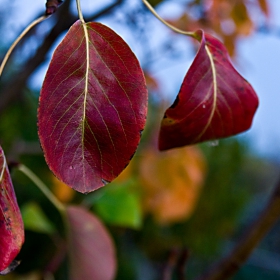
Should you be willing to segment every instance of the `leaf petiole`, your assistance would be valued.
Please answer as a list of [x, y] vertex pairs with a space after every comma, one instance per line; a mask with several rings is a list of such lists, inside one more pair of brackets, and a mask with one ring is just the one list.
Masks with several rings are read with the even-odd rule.
[[65, 207], [53, 194], [48, 188], [41, 180], [41, 179], [34, 174], [29, 168], [24, 165], [20, 164], [18, 167], [18, 171], [19, 170], [27, 176], [43, 193], [61, 214], [65, 213]]
[[19, 42], [28, 32], [31, 29], [36, 25], [41, 22], [48, 18], [51, 15], [44, 15], [35, 20], [23, 30], [23, 31], [16, 39], [10, 47], [5, 56], [0, 66], [0, 78], [2, 74], [2, 73], [7, 61], [11, 54], [14, 49]]
[[161, 17], [155, 10], [150, 3], [146, 0], [142, 0], [142, 1], [154, 16], [158, 19], [165, 25], [175, 32], [181, 34], [192, 37], [193, 38], [198, 39], [196, 34], [193, 32], [186, 31], [179, 29], [174, 26], [170, 24]]
[[82, 12], [81, 7], [80, 0], [76, 0], [77, 7], [78, 13], [80, 19], [83, 24], [85, 23]]

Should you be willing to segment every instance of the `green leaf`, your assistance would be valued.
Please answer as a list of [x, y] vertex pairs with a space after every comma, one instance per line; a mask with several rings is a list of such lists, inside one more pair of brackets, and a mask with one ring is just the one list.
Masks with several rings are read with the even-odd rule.
[[42, 233], [51, 234], [52, 234], [56, 231], [54, 226], [49, 220], [43, 212], [39, 205], [34, 202], [30, 202], [30, 203], [25, 204], [22, 209], [22, 215], [24, 223], [25, 229], [26, 229]]
[[136, 229], [141, 227], [142, 221], [142, 213], [139, 196], [136, 192], [131, 189], [131, 182], [124, 185], [113, 185], [99, 191], [100, 192], [98, 198], [94, 205], [94, 208], [97, 214], [106, 222], [114, 225], [134, 228]]

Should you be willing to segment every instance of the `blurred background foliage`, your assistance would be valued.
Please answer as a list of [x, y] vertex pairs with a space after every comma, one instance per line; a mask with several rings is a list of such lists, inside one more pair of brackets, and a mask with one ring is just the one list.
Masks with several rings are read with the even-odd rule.
[[[12, 57], [1, 81], [0, 90], [0, 142], [10, 162], [16, 161], [24, 163], [40, 177], [63, 203], [83, 205], [97, 215], [105, 224], [113, 237], [116, 246], [118, 269], [116, 279], [162, 279], [177, 259], [182, 259], [185, 266], [187, 279], [196, 276], [209, 265], [229, 251], [241, 235], [246, 226], [254, 219], [266, 202], [278, 174], [279, 163], [258, 157], [250, 151], [250, 143], [244, 143], [237, 137], [164, 152], [157, 152], [157, 133], [163, 111], [171, 102], [161, 94], [161, 82], [153, 76], [153, 57], [158, 53], [162, 55], [180, 56], [180, 49], [176, 49], [176, 35], [170, 33], [167, 38], [161, 39], [155, 47], [143, 39], [141, 62], [144, 68], [150, 96], [148, 123], [138, 150], [131, 163], [113, 183], [86, 196], [77, 193], [57, 180], [51, 173], [46, 165], [37, 137], [36, 116], [39, 92], [30, 87], [28, 80], [48, 56], [51, 48], [58, 37], [70, 25], [73, 18], [70, 1], [66, 1], [61, 7], [61, 14], [54, 15], [47, 30], [43, 32], [38, 28], [29, 34]], [[34, 185], [17, 170], [12, 169], [13, 180], [19, 204], [21, 208], [26, 230], [26, 241], [18, 258], [23, 261], [15, 272], [1, 278], [8, 280], [67, 279], [68, 265], [64, 250], [65, 231], [57, 211]], [[231, 56], [237, 56], [236, 43], [240, 37], [247, 36], [257, 31], [257, 27], [269, 19], [269, 6], [267, 0], [256, 0], [252, 1], [240, 0], [231, 1], [225, 0], [184, 0], [178, 1], [182, 9], [182, 13], [178, 18], [166, 19], [179, 28], [191, 30], [202, 28], [217, 35], [226, 45]], [[280, 241], [279, 237], [280, 225], [279, 223], [263, 241], [234, 279], [280, 279]], [[124, 1], [115, 1], [115, 6], [101, 11], [88, 18], [110, 17], [127, 30], [135, 40], [149, 37], [148, 31], [143, 28], [143, 18], [148, 17], [147, 11], [141, 3], [131, 7]], [[61, 21], [63, 17], [68, 20], [64, 27], [56, 30], [48, 39], [48, 32], [55, 29], [55, 21]], [[31, 41], [35, 41], [41, 38], [35, 45], [34, 51], [25, 55], [22, 51], [27, 48]], [[150, 0], [151, 4], [156, 7], [164, 6], [166, 2], [158, 0]], [[7, 46], [3, 39], [0, 46], [2, 57]], [[35, 51], [44, 45], [43, 55]], [[119, 19], [119, 12], [126, 18]], [[18, 56], [23, 56], [19, 64]]]

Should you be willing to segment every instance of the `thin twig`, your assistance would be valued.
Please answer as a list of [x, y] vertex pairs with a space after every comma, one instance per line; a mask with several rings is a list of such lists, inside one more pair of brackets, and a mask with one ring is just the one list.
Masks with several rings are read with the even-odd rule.
[[172, 278], [173, 271], [178, 259], [178, 250], [174, 248], [172, 249], [171, 249], [169, 253], [168, 258], [163, 268], [162, 275], [160, 279], [163, 280], [171, 280]]
[[186, 280], [186, 265], [189, 259], [189, 250], [185, 248], [183, 249], [182, 250], [179, 259], [178, 259], [175, 271], [176, 271], [177, 277], [178, 280]]
[[280, 218], [280, 178], [268, 203], [265, 208], [257, 218], [255, 222], [251, 225], [240, 240], [233, 249], [232, 252], [203, 274], [195, 280], [223, 280], [227, 279], [236, 273], [249, 256], [254, 249], [267, 233]]
[[33, 21], [30, 25], [26, 27], [23, 31], [16, 39], [10, 47], [5, 56], [0, 66], [0, 78], [2, 74], [2, 73], [7, 61], [11, 54], [14, 49], [19, 42], [29, 31], [31, 29], [36, 25], [41, 22], [48, 18], [50, 16], [48, 15], [44, 15]]
[[31, 170], [24, 165], [20, 164], [18, 167], [18, 171], [19, 170], [27, 176], [42, 192], [57, 209], [61, 213], [63, 214], [65, 211], [65, 207], [53, 194], [48, 188], [41, 180], [41, 179], [34, 174]]
[[[46, 36], [41, 45], [37, 50], [35, 54], [26, 61], [22, 67], [18, 69], [17, 73], [14, 74], [17, 78], [17, 82], [15, 84], [14, 80], [10, 80], [4, 84], [1, 85], [0, 100], [0, 117], [6, 109], [15, 99], [19, 97], [25, 87], [26, 81], [35, 70], [41, 63], [45, 61], [46, 55], [59, 35], [66, 30], [75, 22], [76, 18], [70, 11], [70, 0], [65, 0], [64, 3], [57, 11], [53, 16], [54, 21], [57, 20], [57, 22], [48, 35]], [[85, 22], [95, 20], [100, 17], [107, 15], [124, 2], [124, 0], [116, 0], [114, 3], [110, 4], [103, 9], [85, 18]]]
[[159, 15], [152, 6], [147, 0], [142, 0], [143, 2], [146, 6], [157, 19], [158, 19], [165, 25], [175, 32], [181, 34], [186, 35], [192, 37], [196, 39], [197, 37], [194, 32], [185, 31], [177, 28], [170, 24], [166, 21], [160, 16]]
[[56, 253], [55, 251], [54, 255], [50, 261], [44, 269], [44, 274], [54, 274], [59, 268], [61, 264], [65, 258], [67, 254], [67, 246], [66, 241], [59, 236], [55, 236], [55, 238], [54, 242], [57, 248], [56, 249]]

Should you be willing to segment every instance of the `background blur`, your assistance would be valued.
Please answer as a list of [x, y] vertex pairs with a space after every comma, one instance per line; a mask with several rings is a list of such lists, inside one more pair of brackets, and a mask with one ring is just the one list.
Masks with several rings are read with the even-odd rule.
[[[263, 208], [278, 176], [280, 153], [280, 126], [279, 122], [280, 84], [279, 73], [280, 51], [280, 2], [270, 0], [190, 0], [150, 1], [162, 17], [181, 29], [190, 30], [201, 28], [219, 37], [227, 47], [236, 68], [254, 87], [260, 99], [260, 104], [252, 128], [238, 137], [160, 153], [156, 149], [157, 133], [164, 110], [171, 105], [177, 94], [184, 76], [195, 55], [198, 45], [190, 39], [172, 32], [155, 18], [139, 0], [95, 1], [81, 0], [85, 20], [99, 21], [109, 26], [125, 39], [137, 56], [145, 72], [150, 100], [148, 123], [137, 153], [129, 166], [115, 182], [87, 196], [77, 194], [54, 178], [46, 165], [37, 137], [36, 114], [40, 88], [53, 51], [77, 17], [75, 1], [68, 0], [61, 6], [56, 14], [31, 30], [13, 53], [1, 78], [0, 89], [0, 142], [9, 160], [23, 162], [45, 181], [59, 199], [66, 203], [79, 203], [91, 209], [106, 224], [114, 239], [118, 255], [118, 268], [117, 279], [161, 279], [172, 257], [186, 256], [186, 271], [188, 279], [198, 274], [214, 261], [230, 250], [247, 226]], [[26, 240], [19, 258], [23, 261], [16, 271], [2, 279], [67, 279], [67, 259], [58, 258], [63, 232], [60, 220], [52, 206], [34, 185], [15, 169], [13, 173], [14, 184], [26, 227]], [[0, 1], [0, 58], [3, 58], [9, 46], [22, 30], [34, 19], [44, 13], [45, 1]], [[251, 257], [234, 279], [280, 279], [280, 222], [271, 231], [254, 252]]]

